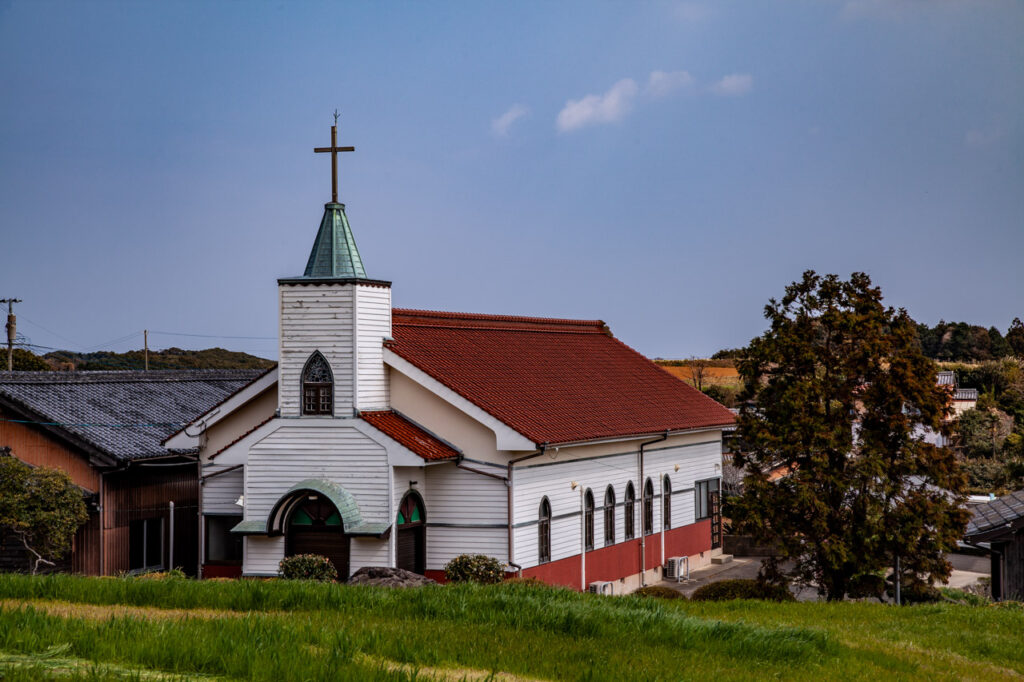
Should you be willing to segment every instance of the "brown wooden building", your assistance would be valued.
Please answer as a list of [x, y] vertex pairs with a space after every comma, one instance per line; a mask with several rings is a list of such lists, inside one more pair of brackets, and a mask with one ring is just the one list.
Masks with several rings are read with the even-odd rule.
[[[89, 520], [75, 535], [72, 554], [58, 569], [92, 575], [114, 575], [124, 572], [179, 567], [194, 576], [198, 567], [199, 471], [195, 449], [168, 449], [162, 444], [165, 439], [261, 374], [261, 370], [173, 370], [169, 371], [53, 372], [0, 372], [0, 448], [9, 448], [10, 454], [31, 465], [63, 469], [83, 491], [89, 508]], [[27, 570], [29, 558], [18, 547], [0, 547], [0, 570]]]
[[965, 536], [967, 544], [988, 551], [991, 559], [991, 583], [992, 597], [997, 600], [1024, 600], [1024, 489], [972, 507], [973, 516], [968, 525]]

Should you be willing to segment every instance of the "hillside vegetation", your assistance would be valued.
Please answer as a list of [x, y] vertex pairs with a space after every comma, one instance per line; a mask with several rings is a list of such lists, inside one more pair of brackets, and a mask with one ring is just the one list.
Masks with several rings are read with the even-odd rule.
[[[144, 350], [137, 350], [120, 353], [105, 351], [86, 353], [62, 350], [54, 351], [40, 356], [23, 349], [16, 349], [14, 357], [14, 369], [32, 371], [61, 370], [140, 370], [145, 368]], [[218, 348], [199, 350], [186, 350], [173, 347], [167, 349], [149, 352], [149, 368], [154, 370], [169, 369], [265, 369], [274, 365], [273, 361], [251, 355], [246, 353]]]
[[7, 679], [35, 679], [59, 673], [82, 679], [117, 679], [128, 673], [141, 679], [362, 680], [637, 680], [713, 678], [727, 680], [778, 679], [1012, 679], [1024, 673], [1024, 650], [1019, 644], [1024, 612], [1014, 607], [976, 607], [948, 604], [902, 608], [870, 603], [820, 603], [702, 602], [599, 596], [525, 584], [432, 586], [413, 590], [283, 581], [194, 581], [0, 575], [0, 675]]

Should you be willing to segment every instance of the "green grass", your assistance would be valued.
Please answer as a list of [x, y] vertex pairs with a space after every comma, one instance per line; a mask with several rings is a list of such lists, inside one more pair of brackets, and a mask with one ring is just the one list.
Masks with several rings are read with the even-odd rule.
[[[698, 603], [632, 598], [608, 598], [524, 585], [430, 587], [410, 590], [274, 581], [203, 582], [0, 575], [0, 599], [9, 600], [0, 612], [0, 675], [48, 674], [85, 679], [120, 679], [127, 669], [143, 679], [170, 679], [174, 676], [261, 680], [373, 679], [437, 679], [437, 668], [509, 673], [539, 679], [689, 679], [712, 676], [722, 679], [871, 679], [890, 678], [921, 679], [1010, 678], [1024, 673], [1024, 612], [1014, 609], [949, 604], [899, 608], [876, 604], [783, 604], [752, 602]], [[80, 614], [46, 613], [46, 602], [115, 606], [120, 610], [101, 619], [82, 606]], [[126, 613], [118, 606], [192, 610], [190, 617], [158, 617], [158, 612]], [[56, 649], [62, 652], [56, 663], [33, 659]]]

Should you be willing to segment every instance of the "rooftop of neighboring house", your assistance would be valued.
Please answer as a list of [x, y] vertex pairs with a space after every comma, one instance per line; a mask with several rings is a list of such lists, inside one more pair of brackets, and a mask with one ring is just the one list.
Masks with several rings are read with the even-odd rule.
[[88, 449], [94, 449], [118, 462], [176, 454], [160, 444], [165, 438], [265, 372], [265, 370], [225, 370], [191, 369], [187, 370], [35, 372], [0, 372], [0, 404], [7, 420], [37, 425]]

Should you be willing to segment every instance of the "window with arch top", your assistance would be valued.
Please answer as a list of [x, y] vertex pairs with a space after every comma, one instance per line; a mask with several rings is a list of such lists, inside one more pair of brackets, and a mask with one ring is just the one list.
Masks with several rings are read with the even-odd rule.
[[546, 563], [551, 561], [551, 507], [548, 498], [544, 497], [541, 501], [539, 509], [538, 522], [538, 563]]
[[333, 376], [329, 365], [326, 359], [319, 351], [315, 351], [306, 362], [302, 375], [302, 393], [303, 397], [302, 414], [307, 415], [333, 415]]
[[624, 503], [624, 539], [630, 540], [635, 538], [635, 489], [631, 480], [627, 485]]
[[666, 474], [663, 478], [663, 486], [662, 490], [663, 502], [663, 512], [662, 516], [663, 528], [667, 530], [671, 528], [671, 483], [669, 475]]
[[606, 490], [604, 501], [604, 543], [606, 547], [615, 543], [615, 494], [613, 486], [609, 485]]
[[588, 488], [584, 495], [584, 522], [585, 538], [584, 543], [585, 551], [590, 551], [594, 549], [594, 499], [592, 491]]
[[644, 485], [643, 494], [643, 534], [648, 535], [653, 533], [653, 503], [654, 493], [652, 479], [647, 477]]

